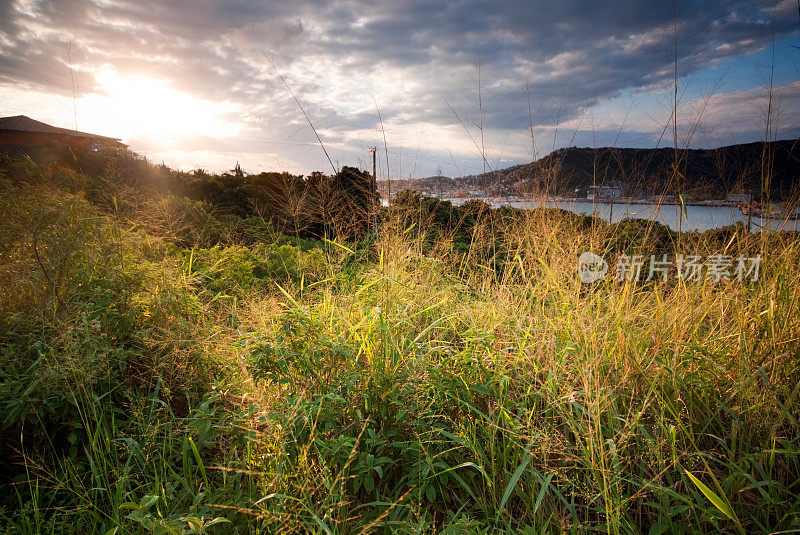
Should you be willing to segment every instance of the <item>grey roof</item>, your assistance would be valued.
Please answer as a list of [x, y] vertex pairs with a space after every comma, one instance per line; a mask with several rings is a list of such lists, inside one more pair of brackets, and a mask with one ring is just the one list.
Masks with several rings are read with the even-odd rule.
[[8, 117], [0, 118], [0, 130], [35, 132], [70, 135], [78, 137], [98, 138], [119, 141], [120, 139], [62, 128], [52, 126], [42, 122], [34, 120], [24, 115]]

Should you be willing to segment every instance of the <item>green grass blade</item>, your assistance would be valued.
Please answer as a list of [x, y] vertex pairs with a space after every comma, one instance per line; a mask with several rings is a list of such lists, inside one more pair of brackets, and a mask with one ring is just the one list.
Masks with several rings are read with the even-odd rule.
[[701, 491], [706, 498], [710, 500], [715, 507], [730, 519], [738, 523], [738, 519], [729, 505], [718, 495], [687, 470], [684, 467], [684, 471], [697, 488]]
[[498, 520], [502, 513], [512, 493], [523, 473], [525, 469], [532, 459], [532, 455], [528, 452], [526, 452], [525, 458], [516, 469], [508, 483], [505, 490], [498, 508], [497, 515]]

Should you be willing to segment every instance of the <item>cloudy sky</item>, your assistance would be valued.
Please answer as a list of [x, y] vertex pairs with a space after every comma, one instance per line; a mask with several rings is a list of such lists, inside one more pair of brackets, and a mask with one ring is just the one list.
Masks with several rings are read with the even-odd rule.
[[[677, 44], [680, 103], [678, 121], [682, 146], [709, 147], [763, 139], [766, 96], [772, 79], [777, 110], [775, 138], [800, 136], [800, 12], [797, 0], [666, 1], [496, 1], [388, 0], [369, 2], [337, 1], [85, 0], [0, 0], [0, 116], [24, 114], [60, 126], [121, 138], [134, 150], [177, 168], [231, 169], [238, 159], [245, 171], [286, 170], [303, 174], [332, 168], [282, 78], [297, 96], [337, 165], [371, 166], [367, 148], [379, 146], [379, 176], [405, 177], [441, 173], [456, 176], [522, 163], [562, 146], [670, 146], [674, 56]], [[387, 155], [378, 110], [383, 118]]]

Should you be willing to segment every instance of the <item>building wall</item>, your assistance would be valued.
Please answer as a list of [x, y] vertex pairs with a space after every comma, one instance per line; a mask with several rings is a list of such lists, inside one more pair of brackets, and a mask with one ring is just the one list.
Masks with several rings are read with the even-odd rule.
[[590, 186], [587, 191], [587, 200], [607, 200], [616, 199], [621, 196], [621, 189], [617, 186]]

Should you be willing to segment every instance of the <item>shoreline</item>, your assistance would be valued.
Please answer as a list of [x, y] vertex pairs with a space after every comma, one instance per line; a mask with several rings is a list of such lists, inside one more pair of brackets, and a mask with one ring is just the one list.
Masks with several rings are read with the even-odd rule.
[[[465, 202], [471, 200], [479, 200], [490, 203], [503, 202], [567, 202], [593, 204], [618, 205], [627, 205], [631, 204], [646, 205], [679, 206], [682, 204], [674, 200], [666, 201], [660, 201], [643, 199], [623, 198], [619, 198], [611, 200], [599, 200], [571, 197], [546, 197], [541, 199], [512, 196], [514, 197], [495, 196], [497, 197], [435, 197], [444, 200], [464, 200]], [[722, 200], [708, 200], [704, 201], [688, 200], [683, 203], [687, 206], [696, 206], [739, 207], [741, 203]]]
[[[466, 202], [470, 200], [480, 200], [491, 205], [497, 204], [501, 206], [512, 203], [573, 203], [580, 204], [629, 206], [630, 205], [653, 206], [681, 206], [681, 203], [674, 200], [664, 201], [649, 200], [645, 199], [621, 198], [610, 200], [598, 200], [569, 197], [547, 197], [540, 200], [536, 199], [519, 197], [499, 197], [436, 197], [442, 200]], [[684, 206], [709, 207], [739, 209], [744, 215], [748, 214], [742, 209], [748, 205], [744, 203], [714, 199], [702, 201], [688, 200], [683, 203]], [[780, 214], [774, 213], [765, 217], [769, 219], [780, 220], [795, 220], [800, 219], [800, 213], [794, 214]], [[763, 214], [756, 212], [753, 217], [763, 217]], [[776, 202], [772, 206], [782, 206], [784, 203]]]

